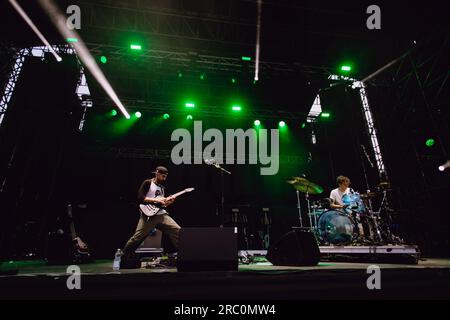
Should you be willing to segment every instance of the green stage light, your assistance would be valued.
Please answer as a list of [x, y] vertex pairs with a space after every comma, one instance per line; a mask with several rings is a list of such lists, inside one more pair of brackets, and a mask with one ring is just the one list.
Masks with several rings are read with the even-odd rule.
[[100, 60], [103, 64], [106, 64], [107, 62], [107, 57], [106, 56], [102, 56], [101, 55]]
[[279, 123], [279, 127], [285, 127], [286, 125], [287, 124], [283, 121], [280, 121]]
[[180, 78], [184, 75], [180, 72], [178, 74], [179, 79]]
[[135, 115], [137, 118], [141, 118], [142, 115], [141, 112], [137, 111], [136, 113], [135, 111]]
[[188, 101], [185, 105], [185, 107], [190, 108], [195, 108], [195, 103], [189, 102]]
[[341, 67], [341, 71], [343, 71], [347, 72], [351, 71], [352, 67], [351, 69], [351, 66], [347, 65], [342, 65]]
[[117, 111], [114, 109], [110, 111], [110, 115], [114, 117], [115, 116], [117, 115]]
[[131, 44], [130, 47], [130, 49], [135, 50], [142, 50], [142, 46], [139, 44]]
[[260, 126], [261, 124], [260, 120], [255, 120], [254, 123], [255, 126]]
[[234, 85], [236, 83], [236, 79], [234, 78], [232, 78], [231, 81]]
[[242, 107], [241, 109], [241, 106], [237, 105], [233, 105], [235, 106], [232, 106], [232, 110], [235, 111], [241, 111]]
[[186, 119], [188, 120], [192, 120], [193, 118], [193, 116], [189, 114], [190, 115], [187, 115]]
[[251, 57], [245, 56], [243, 56], [240, 58], [244, 61], [251, 61]]
[[428, 138], [430, 139], [427, 139], [425, 143], [427, 147], [431, 147], [435, 144], [435, 140], [432, 138]]
[[170, 115], [167, 113], [166, 112], [163, 116], [164, 119], [166, 120], [170, 118]]
[[70, 43], [78, 42], [78, 39], [76, 38], [66, 38], [66, 40], [69, 44]]
[[204, 80], [205, 78], [205, 74], [201, 74], [200, 77], [201, 80]]
[[306, 127], [306, 123], [302, 123], [301, 126], [302, 130], [303, 129]]
[[330, 117], [330, 113], [326, 112], [322, 112], [320, 116], [323, 118], [329, 118]]

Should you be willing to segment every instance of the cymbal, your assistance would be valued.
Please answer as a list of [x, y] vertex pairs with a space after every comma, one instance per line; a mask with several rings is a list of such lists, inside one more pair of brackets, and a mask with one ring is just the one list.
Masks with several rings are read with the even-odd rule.
[[286, 181], [288, 183], [292, 185], [294, 189], [295, 189], [302, 192], [312, 194], [320, 194], [323, 192], [323, 188], [320, 186], [302, 177], [293, 177]]
[[361, 194], [361, 197], [364, 198], [371, 198], [376, 196], [379, 194], [376, 192], [369, 192]]
[[390, 188], [390, 183], [385, 181], [384, 182], [380, 182], [378, 186], [381, 188]]

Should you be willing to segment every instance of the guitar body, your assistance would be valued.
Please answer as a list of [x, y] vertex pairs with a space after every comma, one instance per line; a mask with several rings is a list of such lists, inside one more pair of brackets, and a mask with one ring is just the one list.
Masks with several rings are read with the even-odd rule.
[[[157, 215], [160, 210], [163, 210], [164, 206], [153, 204], [140, 204], [139, 206], [140, 210], [145, 216], [150, 217], [156, 215]], [[187, 188], [175, 194], [171, 196], [171, 197], [175, 198], [185, 193], [190, 192], [194, 190], [194, 188]], [[163, 196], [159, 196], [155, 198], [164, 198]]]
[[161, 206], [158, 206], [154, 204], [140, 204], [139, 207], [141, 212], [145, 215], [149, 217], [156, 215], [162, 208]]

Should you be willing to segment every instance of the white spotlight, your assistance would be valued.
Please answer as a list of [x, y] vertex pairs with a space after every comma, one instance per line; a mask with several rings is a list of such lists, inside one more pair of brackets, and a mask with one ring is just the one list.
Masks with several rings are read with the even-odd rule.
[[450, 160], [447, 161], [447, 162], [442, 165], [438, 167], [439, 171], [443, 171], [448, 168], [450, 168]]
[[35, 33], [41, 40], [44, 44], [50, 51], [58, 62], [62, 61], [62, 58], [57, 54], [53, 48], [42, 34], [22, 8], [15, 0], [8, 0], [11, 4], [19, 14]]
[[83, 63], [86, 68], [87, 68], [109, 96], [126, 118], [129, 119], [130, 115], [124, 106], [108, 81], [92, 55], [82, 40], [78, 33], [74, 30], [69, 30], [66, 25], [66, 17], [55, 3], [53, 0], [37, 0], [40, 4], [60, 33], [65, 39], [72, 38], [78, 39], [77, 42], [72, 43], [77, 55]]

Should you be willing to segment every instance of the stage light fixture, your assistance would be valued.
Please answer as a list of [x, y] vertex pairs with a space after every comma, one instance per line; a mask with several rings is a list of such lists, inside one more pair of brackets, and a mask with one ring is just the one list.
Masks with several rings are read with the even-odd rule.
[[240, 58], [244, 61], [251, 61], [251, 57], [245, 56], [243, 56]]
[[106, 64], [108, 59], [107, 58], [106, 56], [101, 56], [100, 59], [101, 63]]
[[341, 71], [347, 72], [351, 71], [352, 67], [351, 69], [351, 66], [347, 65], [342, 65], [341, 67]]
[[255, 126], [260, 126], [261, 124], [260, 120], [255, 120], [254, 123]]
[[436, 141], [432, 138], [428, 138], [430, 139], [427, 139], [425, 143], [427, 147], [431, 147], [434, 146], [435, 142]]
[[185, 102], [185, 107], [190, 108], [195, 108], [195, 103], [191, 102], [187, 102], [186, 104]]
[[167, 113], [166, 112], [163, 116], [164, 119], [166, 120], [170, 118], [170, 115]]
[[192, 120], [193, 118], [193, 116], [189, 114], [190, 115], [187, 115], [186, 119], [188, 120]]
[[131, 44], [130, 47], [130, 49], [135, 50], [142, 50], [142, 46], [139, 44]]
[[135, 111], [135, 115], [137, 118], [141, 118], [142, 117], [142, 113], [138, 111], [136, 113]]
[[285, 121], [280, 121], [278, 125], [280, 126], [278, 127], [285, 127], [286, 125]]
[[437, 168], [441, 171], [447, 170], [445, 169], [450, 168], [450, 160], [447, 161], [447, 162]]
[[114, 117], [115, 116], [117, 115], [117, 111], [114, 109], [110, 111], [110, 115]]
[[237, 105], [233, 105], [232, 107], [232, 111], [241, 111], [242, 110], [241, 106]]
[[73, 37], [68, 37], [70, 38], [66, 38], [66, 42], [70, 43], [74, 43], [78, 42], [78, 39]]
[[323, 118], [330, 118], [330, 113], [326, 112], [322, 112], [320, 116]]

